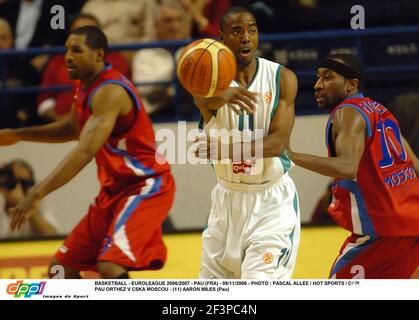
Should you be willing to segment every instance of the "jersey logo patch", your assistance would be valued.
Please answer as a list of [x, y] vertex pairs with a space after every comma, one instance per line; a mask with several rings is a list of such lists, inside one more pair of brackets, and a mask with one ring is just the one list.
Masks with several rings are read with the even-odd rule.
[[233, 173], [235, 174], [242, 173], [248, 175], [250, 175], [252, 166], [256, 163], [255, 162], [254, 160], [252, 161], [236, 162], [235, 164], [233, 161]]
[[271, 102], [272, 96], [272, 92], [268, 91], [269, 92], [265, 92], [263, 97], [266, 104], [269, 104]]
[[263, 260], [265, 264], [269, 264], [273, 262], [273, 254], [270, 252], [266, 252], [263, 256]]

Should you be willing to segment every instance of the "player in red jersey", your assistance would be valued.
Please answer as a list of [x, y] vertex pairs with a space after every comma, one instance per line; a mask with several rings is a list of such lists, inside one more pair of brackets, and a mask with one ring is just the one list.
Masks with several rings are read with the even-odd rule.
[[[56, 122], [45, 126], [12, 130], [8, 129], [0, 131], [0, 145], [7, 145], [22, 140], [44, 142], [63, 142], [71, 140], [79, 140], [78, 145], [67, 155], [53, 172], [31, 190], [26, 198], [15, 208], [11, 228], [18, 228], [27, 220], [34, 205], [46, 195], [70, 181], [95, 157], [101, 189], [95, 201], [90, 207], [88, 213], [73, 230], [55, 256], [51, 266], [59, 265], [64, 268], [66, 278], [78, 278], [80, 270], [97, 270], [103, 278], [128, 278], [128, 270], [156, 269], [162, 267], [166, 258], [166, 249], [162, 239], [161, 227], [173, 203], [175, 188], [169, 165], [161, 158], [156, 158], [155, 141], [152, 125], [137, 95], [135, 86], [122, 75], [105, 63], [104, 58], [107, 47], [107, 39], [99, 27], [87, 26], [75, 30], [68, 38], [66, 44], [66, 60], [70, 77], [79, 80], [76, 87], [71, 118]], [[50, 269], [51, 276], [62, 268]]]
[[320, 108], [332, 109], [326, 130], [326, 142], [329, 154], [328, 158], [293, 152], [289, 150], [288, 154], [296, 164], [318, 173], [336, 178], [332, 191], [333, 197], [328, 211], [339, 225], [352, 232], [351, 236], [346, 240], [332, 268], [330, 276], [336, 278], [411, 278], [419, 263], [419, 162], [407, 142], [402, 136], [397, 120], [384, 106], [370, 98], [365, 97], [359, 92], [362, 81], [362, 66], [354, 56], [343, 54], [336, 54], [328, 57], [321, 62], [317, 70], [317, 81], [314, 87], [316, 100]]

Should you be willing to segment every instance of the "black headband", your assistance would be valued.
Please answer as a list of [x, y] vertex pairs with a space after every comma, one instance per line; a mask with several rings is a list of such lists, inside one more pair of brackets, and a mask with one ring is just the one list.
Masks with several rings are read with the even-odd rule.
[[348, 79], [358, 79], [361, 83], [362, 81], [362, 73], [354, 69], [347, 65], [337, 61], [330, 58], [325, 58], [325, 59], [321, 61], [317, 68], [327, 68], [332, 70], [339, 74]]

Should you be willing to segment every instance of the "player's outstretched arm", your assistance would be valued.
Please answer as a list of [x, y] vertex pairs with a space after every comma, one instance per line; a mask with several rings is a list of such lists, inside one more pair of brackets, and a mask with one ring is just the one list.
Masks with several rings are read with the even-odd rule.
[[121, 86], [110, 84], [98, 90], [92, 100], [92, 114], [84, 126], [80, 134], [78, 145], [63, 159], [53, 172], [31, 190], [25, 199], [14, 208], [12, 212], [14, 214], [11, 225], [12, 229], [19, 228], [25, 220], [29, 218], [29, 213], [36, 203], [48, 194], [62, 186], [71, 180], [92, 160], [111, 134], [118, 116], [122, 107], [127, 105], [133, 104], [126, 91]]
[[240, 113], [240, 109], [244, 110], [249, 113], [253, 113], [256, 107], [257, 99], [257, 94], [249, 91], [242, 86], [238, 87], [230, 87], [225, 90], [218, 96], [206, 98], [204, 97], [193, 96], [195, 103], [199, 109], [203, 108], [212, 110], [216, 110], [220, 108], [225, 104], [228, 103], [232, 104], [232, 108], [236, 113]]
[[343, 179], [355, 179], [357, 175], [359, 163], [363, 155], [365, 138], [366, 124], [364, 119], [355, 109], [348, 107], [344, 107], [336, 112], [333, 118], [333, 128], [334, 144], [336, 153], [336, 157], [322, 157], [306, 154], [293, 152], [289, 149], [288, 154], [295, 163], [300, 166], [323, 175]]
[[70, 141], [78, 139], [78, 132], [75, 120], [75, 111], [73, 106], [71, 114], [63, 119], [46, 125], [33, 127], [14, 129], [6, 129], [0, 130], [0, 146], [11, 145], [20, 141], [42, 142], [47, 143], [57, 143]]
[[407, 153], [408, 153], [410, 159], [412, 159], [413, 164], [416, 174], [419, 180], [419, 160], [411, 148], [409, 144], [406, 139], [402, 136], [402, 140], [404, 148], [405, 148]]

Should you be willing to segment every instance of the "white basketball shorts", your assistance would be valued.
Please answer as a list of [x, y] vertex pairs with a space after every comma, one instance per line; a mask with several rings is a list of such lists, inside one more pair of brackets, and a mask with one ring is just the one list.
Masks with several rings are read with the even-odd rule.
[[286, 174], [263, 190], [244, 187], [240, 189], [231, 187], [228, 183], [220, 181], [214, 188], [211, 195], [212, 199], [212, 206], [208, 221], [208, 225], [202, 236], [203, 243], [201, 263], [200, 278], [232, 278], [255, 279], [290, 279], [292, 274], [296, 260], [300, 234], [300, 216], [297, 191], [291, 178]]

